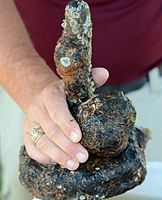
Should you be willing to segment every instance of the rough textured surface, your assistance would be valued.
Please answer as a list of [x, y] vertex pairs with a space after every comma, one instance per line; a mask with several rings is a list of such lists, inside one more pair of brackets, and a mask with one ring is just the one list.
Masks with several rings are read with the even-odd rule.
[[77, 111], [74, 115], [79, 123], [83, 134], [83, 138], [81, 142], [88, 150], [89, 152], [93, 153], [97, 153], [97, 155], [106, 156], [113, 156], [118, 154], [125, 149], [128, 143], [128, 136], [132, 129], [134, 125], [136, 113], [134, 108], [128, 98], [121, 92], [114, 91], [112, 94], [107, 93], [94, 95], [93, 97], [84, 103], [83, 103], [78, 107]]
[[129, 99], [121, 92], [115, 91], [111, 93], [95, 93], [95, 85], [91, 73], [91, 61], [92, 49], [91, 45], [92, 37], [92, 26], [89, 8], [87, 3], [82, 0], [73, 0], [66, 6], [65, 19], [62, 25], [64, 29], [55, 49], [54, 57], [58, 73], [62, 78], [65, 84], [65, 90], [70, 110], [78, 122], [83, 133], [83, 138], [81, 142], [88, 150], [90, 154], [90, 158], [86, 163], [81, 165], [77, 171], [70, 171], [58, 165], [42, 165], [29, 158], [24, 146], [20, 153], [20, 181], [33, 196], [45, 200], [78, 200], [94, 200], [102, 199], [120, 194], [140, 184], [144, 179], [146, 172], [144, 150], [147, 137], [144, 133], [137, 129], [133, 128], [136, 115], [135, 109]]
[[79, 1], [72, 1], [66, 6], [65, 13], [65, 19], [62, 25], [64, 28], [61, 38], [58, 40], [54, 55], [55, 63], [57, 67], [57, 71], [64, 81], [65, 85], [65, 89], [69, 102], [73, 105], [79, 104], [84, 101], [88, 100], [93, 94], [95, 88], [91, 73], [91, 69], [92, 63], [91, 65], [92, 47], [92, 28], [91, 17], [89, 7], [87, 3], [81, 0]]
[[98, 95], [94, 94], [95, 89], [95, 85], [91, 75], [92, 37], [92, 25], [90, 11], [87, 3], [81, 0], [79, 1], [72, 1], [66, 6], [65, 13], [65, 19], [63, 23], [64, 29], [55, 49], [54, 57], [58, 73], [64, 81], [67, 98], [71, 111], [79, 123], [83, 133], [83, 138], [82, 143], [90, 152], [110, 156], [121, 152], [126, 147], [128, 139], [128, 134], [133, 126], [135, 121], [135, 110], [129, 100], [121, 93], [114, 92], [112, 95], [104, 93]]
[[102, 158], [92, 155], [86, 164], [82, 164], [77, 171], [71, 171], [62, 168], [58, 165], [41, 165], [36, 162], [29, 157], [26, 152], [23, 146], [21, 150], [20, 163], [20, 180], [30, 193], [31, 192], [34, 196], [43, 200], [50, 200], [85, 199], [87, 200], [94, 199], [98, 200], [120, 194], [140, 184], [144, 179], [146, 172], [145, 168], [144, 149], [142, 148], [144, 143], [144, 137], [143, 132], [135, 128], [129, 135], [129, 143], [126, 149], [119, 155], [115, 157], [109, 158]]

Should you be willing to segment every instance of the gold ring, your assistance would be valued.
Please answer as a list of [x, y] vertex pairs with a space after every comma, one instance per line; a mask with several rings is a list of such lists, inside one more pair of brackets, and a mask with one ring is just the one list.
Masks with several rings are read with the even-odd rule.
[[42, 135], [46, 135], [45, 134], [41, 127], [39, 126], [40, 127], [35, 127], [30, 129], [28, 134], [29, 134], [31, 139], [34, 144], [36, 144], [38, 140], [39, 140]]

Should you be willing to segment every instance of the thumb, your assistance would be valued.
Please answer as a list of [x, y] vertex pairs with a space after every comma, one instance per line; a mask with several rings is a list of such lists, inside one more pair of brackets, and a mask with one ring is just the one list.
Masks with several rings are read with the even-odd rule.
[[108, 70], [102, 67], [98, 68], [100, 67], [95, 67], [97, 68], [92, 68], [92, 75], [95, 82], [97, 86], [97, 87], [101, 86], [106, 82], [109, 77], [109, 73]]

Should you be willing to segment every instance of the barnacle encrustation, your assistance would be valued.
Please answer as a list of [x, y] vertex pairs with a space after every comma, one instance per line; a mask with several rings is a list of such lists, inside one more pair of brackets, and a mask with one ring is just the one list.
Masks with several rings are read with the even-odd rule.
[[114, 196], [125, 192], [133, 188], [143, 182], [146, 174], [146, 167], [144, 151], [147, 136], [140, 130], [134, 127], [136, 115], [135, 109], [131, 102], [123, 93], [118, 91], [101, 93], [95, 92], [95, 84], [92, 77], [91, 70], [92, 65], [91, 61], [92, 51], [92, 26], [90, 12], [88, 4], [82, 0], [73, 0], [66, 6], [65, 13], [65, 19], [62, 25], [64, 29], [55, 49], [54, 58], [58, 73], [64, 81], [66, 95], [69, 108], [81, 127], [83, 137], [81, 141], [82, 145], [88, 149], [90, 156], [87, 162], [80, 165], [79, 169], [75, 171], [70, 171], [58, 165], [43, 165], [31, 159], [28, 155], [24, 146], [21, 148], [20, 157], [20, 181], [33, 196], [45, 200], [77, 200], [81, 199], [90, 200], [99, 200]]

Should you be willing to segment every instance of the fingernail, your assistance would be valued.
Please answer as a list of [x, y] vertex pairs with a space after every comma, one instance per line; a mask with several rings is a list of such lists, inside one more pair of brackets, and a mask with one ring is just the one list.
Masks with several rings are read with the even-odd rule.
[[83, 152], [78, 152], [76, 155], [77, 160], [80, 162], [85, 162], [87, 159], [87, 154]]
[[67, 163], [67, 167], [72, 170], [76, 168], [77, 162], [72, 160], [68, 160]]
[[73, 142], [79, 142], [80, 137], [79, 137], [78, 133], [77, 133], [74, 131], [73, 130], [70, 134], [70, 137]]

